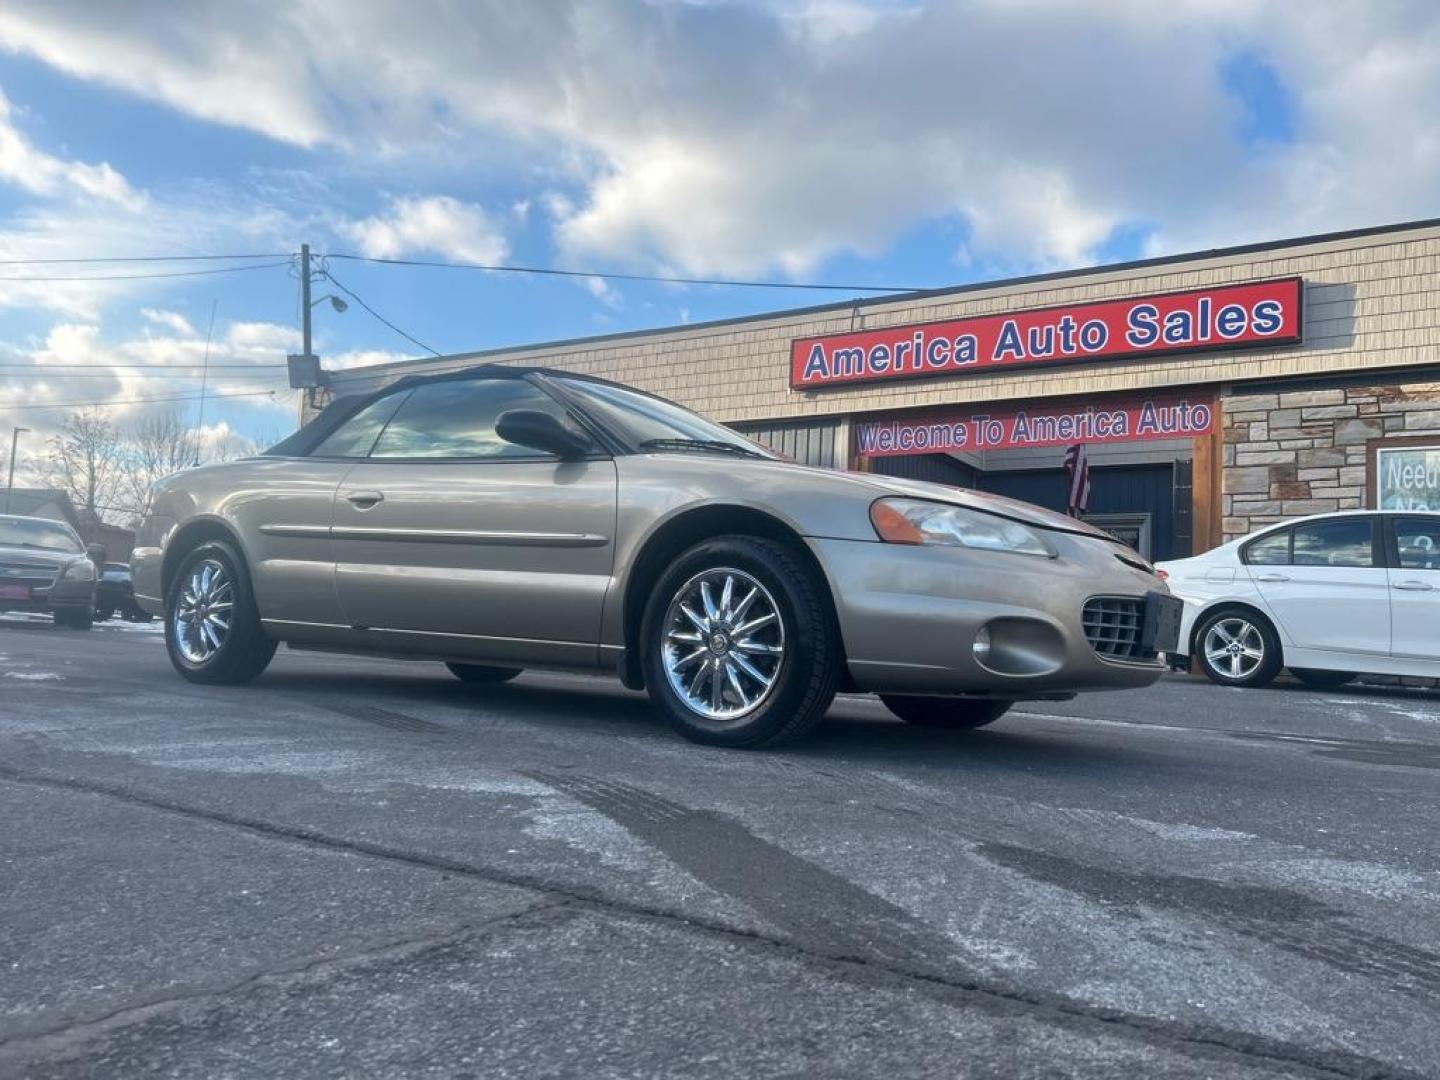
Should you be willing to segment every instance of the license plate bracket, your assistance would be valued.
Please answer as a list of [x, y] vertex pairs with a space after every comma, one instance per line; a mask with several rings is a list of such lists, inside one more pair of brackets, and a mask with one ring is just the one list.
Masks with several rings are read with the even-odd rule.
[[1183, 613], [1183, 601], [1174, 596], [1153, 591], [1147, 593], [1142, 628], [1141, 645], [1148, 650], [1170, 653], [1175, 652], [1179, 643], [1180, 626]]
[[32, 598], [32, 587], [25, 585], [2, 583], [0, 587], [0, 599], [23, 600], [28, 600]]

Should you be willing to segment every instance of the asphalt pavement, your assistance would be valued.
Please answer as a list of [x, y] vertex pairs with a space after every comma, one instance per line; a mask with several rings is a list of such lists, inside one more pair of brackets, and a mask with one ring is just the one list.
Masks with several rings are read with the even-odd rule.
[[0, 1077], [725, 1077], [1440, 1076], [1440, 692], [1397, 688], [1318, 694], [1291, 684], [1247, 693], [1173, 675], [1152, 689], [1019, 708], [991, 728], [952, 736], [907, 728], [866, 697], [841, 697], [814, 738], [793, 748], [745, 753], [694, 747], [671, 734], [640, 696], [586, 675], [528, 674], [505, 687], [464, 686], [439, 666], [281, 651], [269, 672], [247, 688], [196, 688], [171, 672], [157, 628], [104, 623], [88, 634], [0, 616]]

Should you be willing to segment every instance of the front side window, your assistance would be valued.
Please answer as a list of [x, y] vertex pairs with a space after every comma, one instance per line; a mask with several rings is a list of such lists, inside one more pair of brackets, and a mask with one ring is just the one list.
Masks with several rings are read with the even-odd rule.
[[1373, 567], [1373, 521], [1368, 518], [1347, 518], [1296, 526], [1293, 532], [1292, 563], [1297, 566]]
[[363, 458], [369, 453], [380, 433], [411, 391], [402, 391], [381, 398], [369, 404], [341, 424], [312, 451], [312, 456], [351, 458]]
[[1281, 530], [1251, 542], [1244, 550], [1244, 562], [1249, 565], [1290, 565], [1290, 530]]
[[424, 384], [414, 390], [385, 425], [369, 455], [371, 459], [480, 459], [535, 458], [538, 451], [503, 440], [495, 430], [498, 417], [511, 410], [532, 410], [550, 413], [562, 422], [567, 422], [565, 407], [536, 387], [520, 379], [465, 379]]
[[1440, 519], [1410, 518], [1396, 518], [1395, 525], [1399, 565], [1406, 569], [1440, 570]]

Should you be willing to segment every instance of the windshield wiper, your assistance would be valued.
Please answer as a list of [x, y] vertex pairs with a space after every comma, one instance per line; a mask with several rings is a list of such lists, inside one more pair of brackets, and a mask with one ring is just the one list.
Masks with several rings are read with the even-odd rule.
[[741, 445], [720, 440], [677, 438], [654, 438], [644, 440], [638, 444], [641, 450], [676, 450], [681, 451], [696, 450], [704, 452], [717, 452], [749, 457], [764, 457], [759, 452]]

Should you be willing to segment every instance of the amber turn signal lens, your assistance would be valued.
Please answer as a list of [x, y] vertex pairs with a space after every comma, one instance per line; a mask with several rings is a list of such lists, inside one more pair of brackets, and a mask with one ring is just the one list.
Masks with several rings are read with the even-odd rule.
[[890, 543], [918, 545], [924, 543], [924, 537], [918, 528], [898, 510], [882, 501], [873, 504], [870, 510], [870, 517], [874, 528], [882, 540]]

